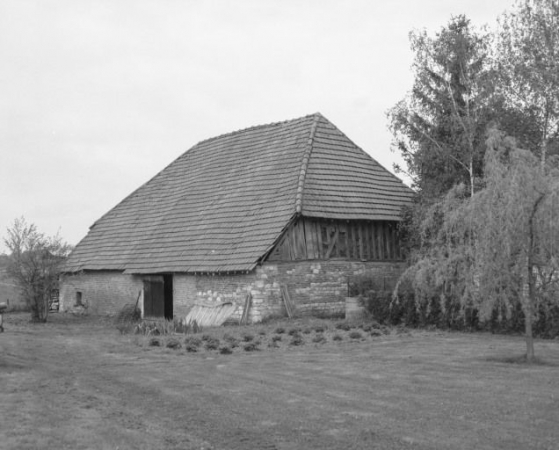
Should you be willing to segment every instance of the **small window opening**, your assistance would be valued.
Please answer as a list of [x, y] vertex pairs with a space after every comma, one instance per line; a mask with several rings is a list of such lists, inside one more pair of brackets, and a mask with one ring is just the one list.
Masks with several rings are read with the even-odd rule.
[[76, 291], [75, 302], [75, 306], [83, 306], [82, 299], [82, 292], [80, 291]]

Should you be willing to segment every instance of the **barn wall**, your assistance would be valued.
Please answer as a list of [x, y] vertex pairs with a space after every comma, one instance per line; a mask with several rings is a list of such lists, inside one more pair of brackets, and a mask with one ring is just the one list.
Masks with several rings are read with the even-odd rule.
[[342, 260], [324, 261], [274, 262], [266, 262], [249, 274], [220, 276], [200, 275], [196, 276], [196, 301], [211, 303], [230, 301], [236, 303], [238, 307], [234, 317], [239, 319], [247, 292], [252, 294], [252, 306], [249, 317], [252, 322], [257, 322], [271, 315], [285, 315], [281, 294], [281, 287], [285, 286], [299, 314], [332, 315], [343, 315], [345, 311], [345, 299], [348, 289], [348, 278], [366, 274], [376, 278], [381, 284], [385, 279], [390, 284], [404, 271], [404, 262], [350, 262]]
[[[136, 276], [124, 275], [120, 272], [112, 271], [92, 271], [73, 275], [65, 275], [60, 281], [60, 311], [66, 311], [81, 310], [86, 313], [97, 314], [116, 314], [125, 304], [135, 303], [143, 286], [141, 278]], [[82, 307], [76, 304], [77, 292], [81, 292]]]
[[[201, 275], [175, 274], [173, 281], [174, 290], [173, 294], [174, 316], [178, 318], [185, 317], [195, 303], [215, 303], [232, 302], [238, 306], [231, 319], [240, 318], [247, 293], [252, 295], [252, 306], [249, 316], [250, 322], [257, 322], [271, 315], [286, 315], [280, 291], [282, 286], [286, 288], [299, 314], [332, 315], [343, 315], [348, 288], [348, 278], [366, 274], [373, 276], [381, 283], [386, 278], [392, 283], [404, 270], [404, 262], [351, 262], [343, 260], [312, 261], [267, 262], [247, 274], [215, 275]], [[116, 272], [101, 271], [65, 276], [61, 283], [61, 311], [73, 310], [77, 291], [82, 292], [82, 300], [88, 313], [99, 314], [116, 314], [125, 304], [135, 302], [143, 285], [141, 276], [127, 275]]]

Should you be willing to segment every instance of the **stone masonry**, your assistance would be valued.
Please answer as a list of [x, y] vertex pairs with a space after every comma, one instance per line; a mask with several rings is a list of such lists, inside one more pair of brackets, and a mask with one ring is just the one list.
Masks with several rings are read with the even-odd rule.
[[[232, 318], [240, 318], [247, 293], [252, 295], [252, 306], [249, 317], [251, 322], [258, 322], [271, 315], [286, 315], [281, 295], [281, 286], [286, 287], [297, 313], [304, 315], [339, 316], [345, 313], [345, 299], [348, 295], [348, 278], [360, 275], [369, 275], [379, 280], [398, 277], [404, 269], [404, 262], [351, 262], [340, 260], [323, 261], [267, 262], [246, 274], [213, 275], [175, 274], [173, 278], [173, 308], [175, 317], [185, 317], [190, 309], [196, 304], [214, 304], [231, 302], [238, 306]], [[136, 302], [143, 285], [141, 276], [127, 275], [113, 271], [100, 271], [65, 276], [61, 283], [61, 310], [72, 310], [75, 305], [77, 292], [81, 292], [81, 301], [88, 312], [95, 314], [114, 314], [126, 304]]]

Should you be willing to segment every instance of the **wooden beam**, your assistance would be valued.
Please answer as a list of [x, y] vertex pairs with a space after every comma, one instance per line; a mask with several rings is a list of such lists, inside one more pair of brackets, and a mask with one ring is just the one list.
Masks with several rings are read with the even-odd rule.
[[389, 223], [385, 223], [385, 235], [386, 255], [386, 259], [390, 260], [393, 259], [392, 250], [392, 243], [391, 228], [391, 224]]
[[384, 260], [385, 258], [384, 246], [383, 227], [383, 222], [378, 222], [376, 226], [376, 234], [378, 253], [378, 259], [380, 260]]
[[318, 245], [318, 259], [322, 259], [324, 254], [323, 246], [322, 233], [322, 227], [319, 221], [315, 222], [317, 235]]
[[249, 291], [246, 296], [241, 318], [239, 322], [240, 326], [248, 323], [249, 311], [251, 306], [252, 300], [252, 296], [250, 292]]
[[335, 232], [331, 240], [330, 241], [329, 246], [326, 253], [325, 258], [325, 259], [329, 259], [333, 249], [337, 241], [339, 232], [338, 228], [336, 226], [335, 231]]
[[289, 295], [288, 291], [286, 286], [281, 286], [280, 289], [282, 297], [287, 314], [290, 320], [293, 316], [294, 312], [294, 306]]
[[359, 245], [359, 259], [364, 259], [363, 248], [363, 232], [361, 224], [358, 224]]

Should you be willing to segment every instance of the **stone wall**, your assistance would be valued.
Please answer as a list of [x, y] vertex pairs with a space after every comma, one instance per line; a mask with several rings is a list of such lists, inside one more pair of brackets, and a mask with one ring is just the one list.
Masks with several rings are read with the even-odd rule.
[[[240, 318], [247, 293], [251, 292], [252, 306], [249, 316], [250, 322], [258, 322], [269, 316], [286, 314], [281, 295], [281, 286], [285, 287], [288, 291], [297, 313], [330, 316], [339, 316], [345, 313], [345, 299], [348, 295], [348, 277], [363, 275], [370, 275], [382, 283], [385, 278], [394, 279], [399, 276], [404, 269], [404, 262], [351, 262], [340, 260], [323, 261], [267, 262], [249, 274], [206, 275], [175, 274], [173, 278], [173, 310], [175, 318], [185, 317], [193, 306], [200, 303], [211, 304], [231, 302], [238, 306], [232, 319]], [[102, 271], [65, 276], [61, 284], [61, 310], [71, 310], [76, 301], [76, 292], [82, 292], [82, 300], [88, 312], [99, 314], [115, 314], [124, 304], [135, 302], [143, 286], [141, 276], [126, 275], [116, 272]]]
[[[75, 274], [68, 274], [63, 276], [60, 283], [60, 311], [80, 311], [93, 314], [116, 314], [126, 303], [135, 303], [143, 287], [142, 279], [136, 276], [124, 275], [120, 272], [114, 271], [94, 271]], [[81, 305], [78, 304], [78, 293], [81, 293]]]
[[330, 260], [328, 261], [267, 262], [250, 274], [240, 275], [215, 276], [201, 275], [196, 276], [196, 302], [217, 303], [230, 300], [238, 305], [235, 317], [240, 317], [246, 294], [250, 292], [252, 296], [252, 308], [248, 319], [257, 322], [271, 315], [286, 315], [281, 295], [281, 285], [286, 287], [298, 313], [329, 316], [343, 315], [345, 311], [345, 299], [348, 293], [348, 278], [360, 275], [368, 275], [382, 282], [384, 278], [394, 280], [404, 271], [404, 262], [354, 262]]

